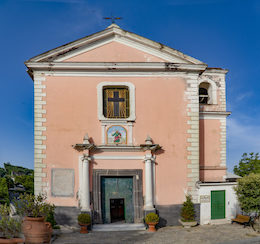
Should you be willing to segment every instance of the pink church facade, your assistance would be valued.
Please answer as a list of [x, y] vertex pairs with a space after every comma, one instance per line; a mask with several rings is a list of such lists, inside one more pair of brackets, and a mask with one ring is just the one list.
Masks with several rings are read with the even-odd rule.
[[[124, 30], [113, 24], [107, 29], [39, 55], [27, 61], [28, 72], [34, 81], [35, 115], [35, 193], [46, 192], [49, 201], [57, 205], [57, 215], [64, 216], [69, 212], [74, 214], [58, 220], [70, 219], [71, 224], [76, 218], [79, 211], [91, 212], [94, 224], [122, 221], [133, 223], [140, 223], [147, 212], [157, 212], [166, 225], [177, 224], [181, 205], [185, 199], [185, 195], [190, 194], [196, 207], [197, 219], [203, 224], [219, 219], [228, 220], [235, 214], [236, 203], [232, 189], [235, 183], [227, 182], [226, 171], [226, 118], [230, 113], [226, 111], [225, 77], [228, 70], [217, 68], [210, 68], [204, 63], [173, 49]], [[222, 200], [223, 206], [217, 206]]]

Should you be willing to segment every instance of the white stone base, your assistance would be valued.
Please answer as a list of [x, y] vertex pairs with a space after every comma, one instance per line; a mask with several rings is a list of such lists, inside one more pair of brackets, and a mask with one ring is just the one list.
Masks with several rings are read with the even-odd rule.
[[[234, 188], [237, 184], [236, 182], [225, 182], [221, 183], [201, 183], [200, 186], [199, 190], [200, 212], [200, 223], [201, 225], [210, 224], [218, 224], [230, 223], [231, 219], [236, 217], [235, 216], [240, 212], [239, 204], [235, 193]], [[225, 190], [225, 218], [223, 219], [212, 220], [211, 217], [211, 191], [215, 191], [217, 190]]]
[[102, 231], [129, 231], [144, 230], [146, 229], [144, 224], [140, 223], [141, 224], [128, 224], [126, 223], [122, 224], [118, 224], [114, 223], [116, 224], [99, 224], [93, 225], [92, 230], [93, 231], [101, 232]]

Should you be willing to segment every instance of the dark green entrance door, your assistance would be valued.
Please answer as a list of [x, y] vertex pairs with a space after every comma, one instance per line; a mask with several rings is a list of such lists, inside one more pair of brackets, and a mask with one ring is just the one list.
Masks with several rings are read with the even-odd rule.
[[118, 221], [122, 221], [128, 223], [134, 223], [134, 217], [133, 194], [133, 177], [101, 177], [101, 195], [102, 215], [103, 223], [109, 223]]
[[211, 219], [224, 219], [225, 217], [225, 190], [222, 190], [218, 191], [211, 191]]

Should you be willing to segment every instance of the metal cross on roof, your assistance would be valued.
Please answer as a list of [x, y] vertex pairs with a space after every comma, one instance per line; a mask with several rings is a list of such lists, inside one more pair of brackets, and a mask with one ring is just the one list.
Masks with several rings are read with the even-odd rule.
[[121, 17], [116, 17], [111, 15], [111, 17], [104, 17], [104, 19], [109, 20], [111, 20], [112, 24], [115, 23], [116, 20], [119, 20], [123, 18]]

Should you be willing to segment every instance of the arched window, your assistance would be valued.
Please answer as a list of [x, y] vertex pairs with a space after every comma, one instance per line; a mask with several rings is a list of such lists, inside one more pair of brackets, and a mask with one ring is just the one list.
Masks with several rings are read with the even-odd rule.
[[206, 82], [202, 82], [201, 84], [200, 82], [199, 91], [199, 103], [202, 104], [209, 104], [210, 98], [209, 96], [210, 84]]

